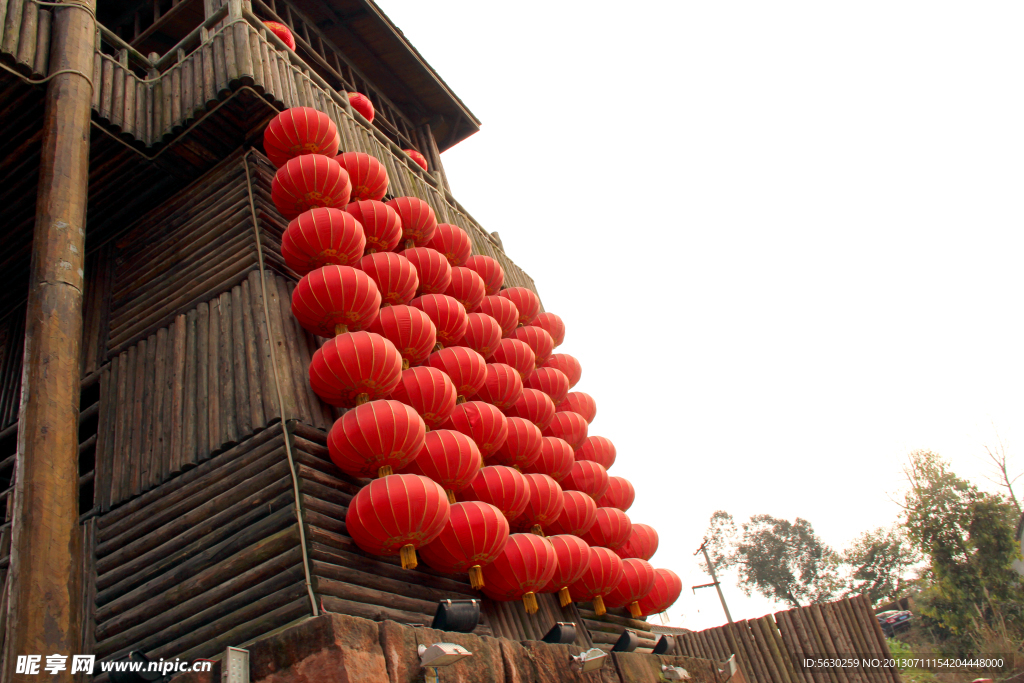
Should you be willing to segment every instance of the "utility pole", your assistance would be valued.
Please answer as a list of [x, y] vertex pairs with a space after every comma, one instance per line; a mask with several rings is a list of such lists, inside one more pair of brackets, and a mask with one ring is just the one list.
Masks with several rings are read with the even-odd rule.
[[697, 588], [701, 588], [713, 586], [716, 588], [722, 605], [728, 620], [730, 624], [734, 623], [727, 605], [713, 566], [706, 549], [708, 540], [705, 537], [699, 549], [693, 554], [703, 553], [709, 572], [713, 581], [712, 583], [695, 586], [691, 587], [694, 593]]

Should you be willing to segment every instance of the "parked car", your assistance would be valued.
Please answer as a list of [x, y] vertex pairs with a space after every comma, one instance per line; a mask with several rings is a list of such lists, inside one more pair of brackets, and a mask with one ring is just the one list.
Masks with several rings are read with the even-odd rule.
[[888, 637], [893, 637], [896, 632], [907, 628], [914, 615], [908, 610], [889, 610], [876, 614], [876, 617], [884, 633]]

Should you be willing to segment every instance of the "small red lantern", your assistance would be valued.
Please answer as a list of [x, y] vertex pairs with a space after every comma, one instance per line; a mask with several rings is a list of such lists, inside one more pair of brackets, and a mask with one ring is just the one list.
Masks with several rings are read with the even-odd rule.
[[439, 223], [428, 246], [443, 254], [451, 266], [463, 266], [470, 259], [472, 251], [472, 242], [468, 234], [458, 226], [446, 223]]
[[649, 593], [638, 601], [639, 611], [643, 617], [664, 612], [672, 606], [681, 594], [682, 588], [682, 583], [679, 577], [671, 570], [658, 568], [655, 572], [654, 586]]
[[266, 28], [280, 39], [292, 51], [296, 51], [296, 45], [293, 34], [288, 27], [281, 23], [267, 20], [262, 22]]
[[589, 424], [595, 419], [597, 410], [596, 401], [588, 394], [584, 392], [570, 392], [564, 401], [557, 405], [558, 412], [569, 411], [577, 413], [583, 416]]
[[474, 310], [479, 306], [485, 296], [484, 283], [478, 274], [466, 267], [458, 266], [452, 268], [451, 281], [445, 293], [460, 301], [467, 310]]
[[362, 225], [366, 243], [366, 253], [370, 254], [380, 251], [391, 251], [397, 246], [401, 238], [402, 230], [401, 221], [397, 213], [392, 208], [381, 202], [372, 200], [364, 200], [350, 203], [345, 207], [345, 211], [350, 214]]
[[501, 554], [490, 564], [483, 567], [484, 593], [493, 600], [508, 602], [522, 599], [528, 614], [535, 614], [539, 608], [535, 594], [539, 591], [551, 580], [557, 567], [557, 559], [554, 548], [545, 538], [532, 534], [511, 534]]
[[[561, 438], [550, 436], [543, 436], [537, 459], [522, 469], [527, 472], [542, 473], [552, 477], [555, 481], [560, 483], [570, 472], [574, 463], [573, 448]], [[520, 419], [510, 417], [509, 420]]]
[[382, 200], [386, 193], [389, 179], [385, 168], [377, 158], [362, 152], [346, 152], [336, 156], [337, 160], [348, 173], [352, 184], [351, 200], [354, 202], [368, 200], [378, 201]]
[[435, 368], [420, 366], [403, 371], [399, 383], [391, 394], [391, 398], [413, 408], [421, 417], [429, 429], [435, 429], [446, 421], [456, 406], [456, 391], [454, 385], [445, 373]]
[[650, 525], [633, 523], [629, 538], [626, 543], [614, 550], [622, 558], [637, 558], [649, 561], [657, 551], [659, 543], [658, 533]]
[[418, 279], [415, 267], [406, 259], [400, 255], [392, 252], [378, 252], [363, 257], [358, 263], [357, 267], [368, 275], [376, 284], [384, 303], [391, 305], [399, 305], [406, 304], [414, 298], [418, 285]]
[[613, 550], [622, 546], [628, 541], [631, 531], [632, 524], [627, 514], [616, 508], [604, 507], [598, 507], [596, 522], [582, 538], [592, 546], [599, 546]]
[[582, 369], [578, 360], [574, 357], [568, 354], [559, 353], [553, 355], [543, 363], [538, 363], [539, 366], [554, 368], [559, 370], [565, 374], [569, 381], [569, 385], [570, 389], [578, 383], [581, 377]]
[[476, 394], [477, 399], [493, 405], [503, 411], [515, 404], [521, 395], [523, 388], [518, 372], [509, 366], [500, 363], [486, 364], [484, 382]]
[[417, 247], [400, 252], [416, 267], [419, 278], [418, 294], [444, 294], [451, 283], [452, 273], [451, 266], [441, 253], [429, 247]]
[[451, 379], [456, 389], [458, 395], [462, 400], [474, 396], [479, 390], [486, 380], [486, 363], [480, 354], [466, 347], [453, 346], [444, 348], [431, 354], [427, 359], [426, 364], [445, 372]]
[[468, 318], [463, 305], [451, 297], [441, 294], [428, 294], [415, 298], [409, 305], [424, 311], [435, 325], [437, 341], [446, 346], [455, 346], [465, 333], [468, 323]]
[[609, 476], [609, 485], [604, 495], [597, 502], [599, 506], [616, 508], [625, 512], [630, 508], [635, 499], [635, 490], [632, 484], [624, 478], [616, 476]]
[[492, 405], [478, 401], [469, 401], [457, 405], [443, 426], [447, 429], [454, 429], [471, 437], [476, 443], [482, 456], [486, 460], [503, 445], [507, 437], [508, 431], [507, 421], [504, 415]]
[[373, 121], [375, 113], [374, 107], [370, 99], [366, 96], [357, 92], [349, 92], [348, 95], [351, 107], [365, 118], [369, 122]]
[[276, 116], [268, 125], [264, 132], [264, 149], [268, 157], [275, 167], [280, 168], [290, 159], [305, 154], [319, 154], [330, 156], [337, 154], [340, 141], [337, 128], [328, 115], [315, 109], [307, 107], [297, 107], [287, 109]]
[[549, 526], [549, 532], [563, 534], [569, 534], [581, 537], [589, 531], [597, 521], [597, 507], [592, 498], [579, 491], [563, 490], [563, 511], [557, 520]]
[[601, 616], [607, 612], [602, 597], [609, 594], [617, 587], [623, 576], [622, 560], [608, 548], [591, 546], [590, 551], [590, 557], [586, 568], [579, 579], [568, 588], [575, 601], [593, 601], [594, 611], [597, 616]]
[[502, 339], [497, 348], [492, 355], [492, 361], [508, 365], [516, 369], [524, 380], [532, 374], [535, 368], [535, 357], [531, 348], [524, 342], [513, 339]]
[[518, 310], [512, 302], [500, 296], [486, 296], [481, 302], [477, 309], [478, 312], [485, 313], [493, 318], [498, 322], [502, 329], [502, 336], [508, 338], [517, 327], [519, 316]]
[[512, 526], [518, 531], [527, 531], [543, 536], [544, 530], [548, 525], [557, 520], [562, 511], [563, 503], [561, 487], [552, 478], [543, 474], [529, 473], [524, 475], [530, 494], [529, 501], [524, 511], [515, 521]]
[[510, 336], [510, 338], [519, 340], [527, 343], [534, 352], [535, 356], [535, 365], [539, 367], [544, 365], [550, 357], [554, 347], [554, 343], [549, 333], [538, 327], [529, 325], [516, 328]]
[[529, 500], [529, 492], [523, 475], [513, 468], [502, 466], [484, 466], [466, 488], [455, 493], [459, 501], [478, 500], [491, 504], [498, 508], [509, 522], [523, 512]]
[[563, 488], [581, 491], [592, 497], [595, 501], [601, 498], [608, 488], [608, 476], [605, 468], [596, 462], [579, 459], [577, 453], [577, 459], [570, 472], [562, 482]]
[[402, 149], [413, 161], [425, 171], [428, 171], [427, 160], [421, 153], [414, 149]]
[[587, 436], [587, 423], [584, 417], [574, 412], [557, 412], [549, 425], [544, 431], [544, 435], [556, 437], [565, 441], [574, 449], [580, 446]]
[[623, 578], [615, 589], [610, 593], [604, 596], [604, 601], [607, 607], [615, 608], [628, 607], [632, 617], [638, 619], [643, 615], [637, 601], [647, 596], [654, 586], [656, 576], [655, 569], [647, 562], [641, 559], [631, 558], [622, 560], [623, 572]]
[[323, 207], [343, 209], [349, 201], [351, 190], [351, 184], [347, 173], [333, 157], [316, 154], [307, 154], [290, 159], [276, 172], [272, 182], [272, 200], [279, 213], [285, 218], [289, 220], [312, 208]]
[[455, 503], [454, 491], [463, 489], [472, 481], [483, 466], [483, 462], [476, 444], [468, 436], [456, 431], [441, 429], [431, 431], [426, 434], [423, 447], [415, 458], [404, 468], [404, 472], [423, 475], [438, 483], [447, 491], [449, 502]]
[[530, 325], [540, 312], [540, 300], [536, 293], [524, 287], [515, 287], [499, 291], [498, 296], [505, 298], [514, 303], [519, 313], [519, 322], [523, 325]]
[[408, 305], [397, 305], [382, 308], [377, 317], [369, 326], [369, 330], [384, 337], [394, 344], [403, 359], [403, 370], [411, 366], [423, 363], [433, 350], [436, 343], [436, 330], [430, 319], [423, 311]]
[[366, 273], [351, 267], [331, 265], [320, 268], [302, 277], [292, 293], [292, 313], [305, 329], [322, 337], [331, 337], [350, 330], [354, 331], [366, 328], [378, 314], [381, 298], [376, 286]]
[[459, 346], [465, 346], [473, 349], [482, 355], [486, 360], [490, 358], [501, 343], [501, 328], [493, 318], [483, 313], [469, 313], [467, 317], [467, 328], [465, 334], [458, 343]]
[[507, 418], [508, 435], [503, 445], [489, 456], [488, 464], [498, 464], [517, 468], [523, 472], [539, 457], [543, 440], [539, 429], [528, 421], [518, 417]]
[[361, 331], [339, 335], [328, 340], [314, 352], [309, 368], [310, 386], [320, 398], [330, 405], [348, 407], [386, 397], [394, 390], [401, 378], [401, 358], [394, 344], [378, 334]]
[[414, 569], [417, 565], [415, 550], [434, 540], [443, 530], [450, 516], [450, 505], [442, 488], [426, 477], [410, 474], [399, 474], [378, 479], [363, 487], [351, 500], [344, 520], [349, 535], [361, 549], [375, 555], [400, 555], [403, 569]]
[[500, 511], [492, 505], [477, 500], [451, 504], [449, 520], [440, 535], [430, 543], [420, 548], [420, 557], [430, 566], [445, 573], [468, 573], [472, 588], [479, 590], [484, 586], [482, 567], [491, 563], [500, 555], [509, 537], [509, 524]]
[[558, 315], [548, 312], [541, 312], [536, 318], [532, 324], [545, 330], [552, 336], [555, 348], [559, 346], [563, 343], [565, 334], [565, 326], [563, 321]]
[[328, 435], [328, 447], [331, 460], [343, 471], [354, 476], [362, 477], [377, 476], [384, 477], [405, 466], [417, 456], [423, 446], [426, 430], [425, 424], [418, 414], [409, 406], [394, 400], [377, 400], [357, 406], [348, 411], [337, 420]]
[[468, 258], [465, 262], [465, 265], [475, 271], [481, 278], [485, 285], [485, 291], [487, 296], [492, 296], [498, 294], [504, 281], [504, 272], [501, 266], [496, 260], [489, 256], [483, 255], [476, 255]]
[[437, 223], [434, 211], [427, 202], [416, 197], [403, 196], [390, 200], [387, 204], [393, 208], [399, 215], [402, 221], [403, 234], [402, 241], [406, 248], [411, 248], [415, 246], [425, 246], [430, 242], [436, 229]]
[[528, 420], [542, 430], [548, 426], [554, 417], [555, 413], [554, 404], [548, 396], [539, 390], [524, 388], [519, 400], [511, 407], [503, 410], [508, 417], [520, 417]]
[[558, 592], [561, 607], [566, 607], [573, 602], [568, 587], [579, 580], [589, 563], [589, 546], [581, 539], [571, 534], [561, 534], [547, 537], [555, 551], [557, 559], [557, 566], [556, 571], [551, 580], [540, 592], [545, 593]]
[[605, 470], [609, 469], [614, 464], [616, 456], [616, 450], [614, 445], [610, 440], [605, 437], [599, 436], [588, 436], [580, 447], [575, 450], [575, 457], [577, 461], [585, 460], [588, 461], [593, 461], [602, 465]]
[[570, 388], [569, 380], [563, 372], [554, 368], [546, 367], [538, 367], [524, 379], [524, 386], [542, 391], [548, 395], [555, 404], [561, 403], [566, 397]]
[[313, 270], [328, 265], [352, 266], [360, 260], [366, 243], [362, 227], [351, 214], [335, 208], [316, 208], [301, 214], [290, 222], [282, 237], [281, 249], [286, 265], [301, 276]]

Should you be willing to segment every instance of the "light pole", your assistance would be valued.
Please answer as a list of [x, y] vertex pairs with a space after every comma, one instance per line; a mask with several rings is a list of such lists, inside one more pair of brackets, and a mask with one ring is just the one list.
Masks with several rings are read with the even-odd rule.
[[733, 621], [729, 609], [727, 605], [713, 566], [706, 549], [707, 541], [705, 537], [699, 549], [693, 554], [703, 553], [707, 566], [713, 582], [691, 587], [694, 593], [697, 588], [701, 588], [713, 586], [716, 588], [722, 605], [730, 625]]

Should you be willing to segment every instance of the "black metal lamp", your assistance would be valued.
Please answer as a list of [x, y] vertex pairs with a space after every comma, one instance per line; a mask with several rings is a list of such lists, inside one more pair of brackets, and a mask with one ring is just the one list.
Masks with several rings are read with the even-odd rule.
[[569, 622], [557, 622], [544, 636], [542, 639], [544, 643], [565, 644], [569, 644], [575, 642], [576, 638], [576, 624]]
[[479, 622], [480, 616], [480, 601], [475, 599], [466, 599], [458, 600], [444, 599], [439, 601], [437, 610], [432, 622], [432, 628], [448, 631], [468, 633], [473, 631]]
[[635, 631], [626, 629], [612, 648], [612, 652], [632, 652], [638, 647], [639, 639]]
[[673, 644], [667, 635], [661, 635], [657, 641], [653, 650], [653, 654], [659, 655], [670, 654], [673, 649]]

